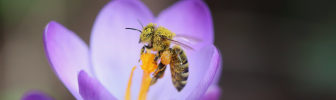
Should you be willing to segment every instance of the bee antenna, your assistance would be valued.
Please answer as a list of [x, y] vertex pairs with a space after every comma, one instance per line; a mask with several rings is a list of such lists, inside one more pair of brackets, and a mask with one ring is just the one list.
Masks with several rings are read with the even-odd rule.
[[136, 30], [140, 32], [141, 34], [142, 32], [143, 31], [133, 28], [126, 28], [124, 29]]
[[143, 25], [138, 18], [137, 21], [141, 24], [142, 28], [143, 29], [144, 29]]

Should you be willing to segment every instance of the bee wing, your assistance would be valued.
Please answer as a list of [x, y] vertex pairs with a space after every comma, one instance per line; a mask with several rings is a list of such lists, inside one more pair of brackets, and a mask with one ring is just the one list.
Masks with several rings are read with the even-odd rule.
[[194, 45], [200, 42], [202, 42], [202, 40], [196, 37], [185, 35], [178, 35], [174, 36], [173, 40], [178, 41], [182, 43], [190, 45]]
[[171, 39], [164, 38], [162, 39], [168, 40], [175, 44], [179, 45], [185, 48], [191, 50], [195, 50], [193, 48], [185, 44], [175, 40]]

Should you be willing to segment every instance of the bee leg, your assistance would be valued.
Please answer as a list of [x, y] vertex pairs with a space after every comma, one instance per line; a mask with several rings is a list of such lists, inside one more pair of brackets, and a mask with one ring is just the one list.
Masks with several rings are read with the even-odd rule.
[[166, 66], [163, 67], [165, 68], [157, 69], [153, 74], [153, 76], [159, 75], [158, 74], [166, 69]]
[[141, 50], [141, 56], [145, 51], [145, 49], [152, 49], [154, 47], [152, 46], [144, 45]]
[[[145, 47], [144, 45], [141, 49], [141, 51], [140, 55], [144, 55], [143, 54], [145, 51]], [[138, 61], [139, 63], [141, 59], [139, 59]]]
[[146, 47], [148, 49], [152, 49], [153, 47], [154, 46], [144, 45], [144, 47]]
[[[166, 68], [166, 65], [165, 65], [161, 63], [160, 63], [158, 67], [154, 73], [153, 74], [154, 77], [159, 76], [157, 77], [161, 77], [163, 75], [162, 72], [163, 74]], [[161, 76], [161, 74], [162, 74], [162, 75]]]
[[156, 54], [154, 59], [154, 63], [157, 62], [158, 59], [160, 58], [163, 51], [164, 50], [160, 51], [157, 53]]
[[158, 78], [157, 77], [153, 77], [150, 83], [150, 85], [154, 85], [156, 83]]
[[156, 55], [154, 59], [154, 62], [156, 62], [160, 56], [158, 55]]
[[154, 75], [152, 76], [154, 76], [151, 81], [150, 85], [152, 85], [156, 83], [158, 79], [163, 77], [165, 69], [166, 69], [166, 65], [165, 65], [161, 63], [160, 63], [156, 71], [155, 73], [154, 71]]
[[[164, 65], [161, 63], [160, 64], [160, 65], [164, 67], [158, 70], [160, 72], [165, 70], [166, 69], [166, 65]], [[163, 65], [161, 65], [161, 64], [162, 64]]]
[[[152, 46], [144, 45], [141, 49], [141, 51], [140, 55], [143, 55], [141, 54], [146, 53], [145, 49], [147, 48], [148, 49], [152, 49], [154, 47]], [[140, 62], [140, 58], [139, 61], [137, 62]]]
[[145, 47], [142, 47], [141, 52], [140, 56], [141, 55], [144, 53], [145, 49]]
[[155, 76], [159, 73], [158, 69], [156, 69], [156, 71], [151, 75]]
[[144, 45], [141, 49], [141, 56], [145, 51], [145, 47]]
[[172, 52], [172, 48], [167, 49], [170, 51], [168, 52]]

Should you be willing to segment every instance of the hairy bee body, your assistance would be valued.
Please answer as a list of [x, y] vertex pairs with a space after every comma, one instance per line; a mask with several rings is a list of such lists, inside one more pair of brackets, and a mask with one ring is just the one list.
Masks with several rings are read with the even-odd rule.
[[[157, 80], [158, 79], [163, 77], [165, 69], [166, 69], [166, 65], [170, 64], [170, 68], [172, 80], [174, 87], [180, 92], [185, 86], [186, 85], [189, 74], [189, 65], [186, 54], [180, 46], [175, 45], [173, 48], [168, 49], [168, 50], [163, 52], [163, 54], [161, 54], [161, 61], [156, 72], [155, 74], [154, 72], [154, 76], [151, 82], [151, 85], [155, 84]], [[169, 59], [169, 63], [165, 62]], [[169, 55], [169, 57], [169, 58], [163, 56], [166, 56]], [[164, 53], [168, 53], [169, 51], [169, 54], [166, 54]]]
[[169, 49], [170, 45], [171, 45], [171, 41], [166, 39], [172, 39], [175, 35], [176, 34], [172, 32], [166, 28], [162, 27], [156, 27], [156, 24], [150, 23], [141, 31], [140, 37], [140, 41], [138, 42], [148, 43], [148, 45], [144, 45], [142, 49], [141, 50], [141, 55], [145, 50], [145, 48], [155, 50], [153, 51], [158, 51], [162, 52]]
[[185, 86], [186, 85], [189, 73], [189, 66], [186, 54], [185, 53], [180, 46], [176, 45], [171, 48], [170, 47], [173, 38], [174, 38], [175, 34], [169, 30], [163, 27], [156, 27], [156, 24], [150, 23], [148, 25], [144, 27], [142, 31], [132, 28], [125, 28], [127, 29], [136, 30], [141, 32], [140, 37], [140, 41], [138, 42], [148, 43], [148, 45], [144, 45], [141, 50], [141, 55], [146, 51], [145, 48], [152, 50], [157, 51], [157, 53], [154, 61], [156, 62], [159, 59], [161, 59], [160, 63], [157, 68], [153, 75], [154, 75], [150, 84], [151, 85], [155, 84], [159, 78], [162, 78], [167, 65], [169, 64], [170, 66], [171, 75], [173, 84], [176, 89], [177, 89], [179, 93]]
[[[153, 50], [160, 51], [168, 50], [170, 46], [171, 42], [172, 41], [166, 40], [167, 39], [172, 39], [175, 34], [169, 30], [163, 27], [159, 27], [155, 29], [152, 43], [153, 47]], [[163, 39], [164, 37], [165, 39]]]

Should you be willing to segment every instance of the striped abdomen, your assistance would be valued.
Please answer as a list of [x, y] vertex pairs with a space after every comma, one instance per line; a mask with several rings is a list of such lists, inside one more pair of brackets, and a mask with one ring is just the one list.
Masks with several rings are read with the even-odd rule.
[[186, 54], [185, 53], [181, 48], [180, 46], [174, 46], [171, 51], [172, 55], [171, 59], [170, 68], [172, 77], [172, 81], [176, 89], [180, 92], [185, 86], [186, 85], [189, 73], [188, 69], [189, 67], [189, 66]]

